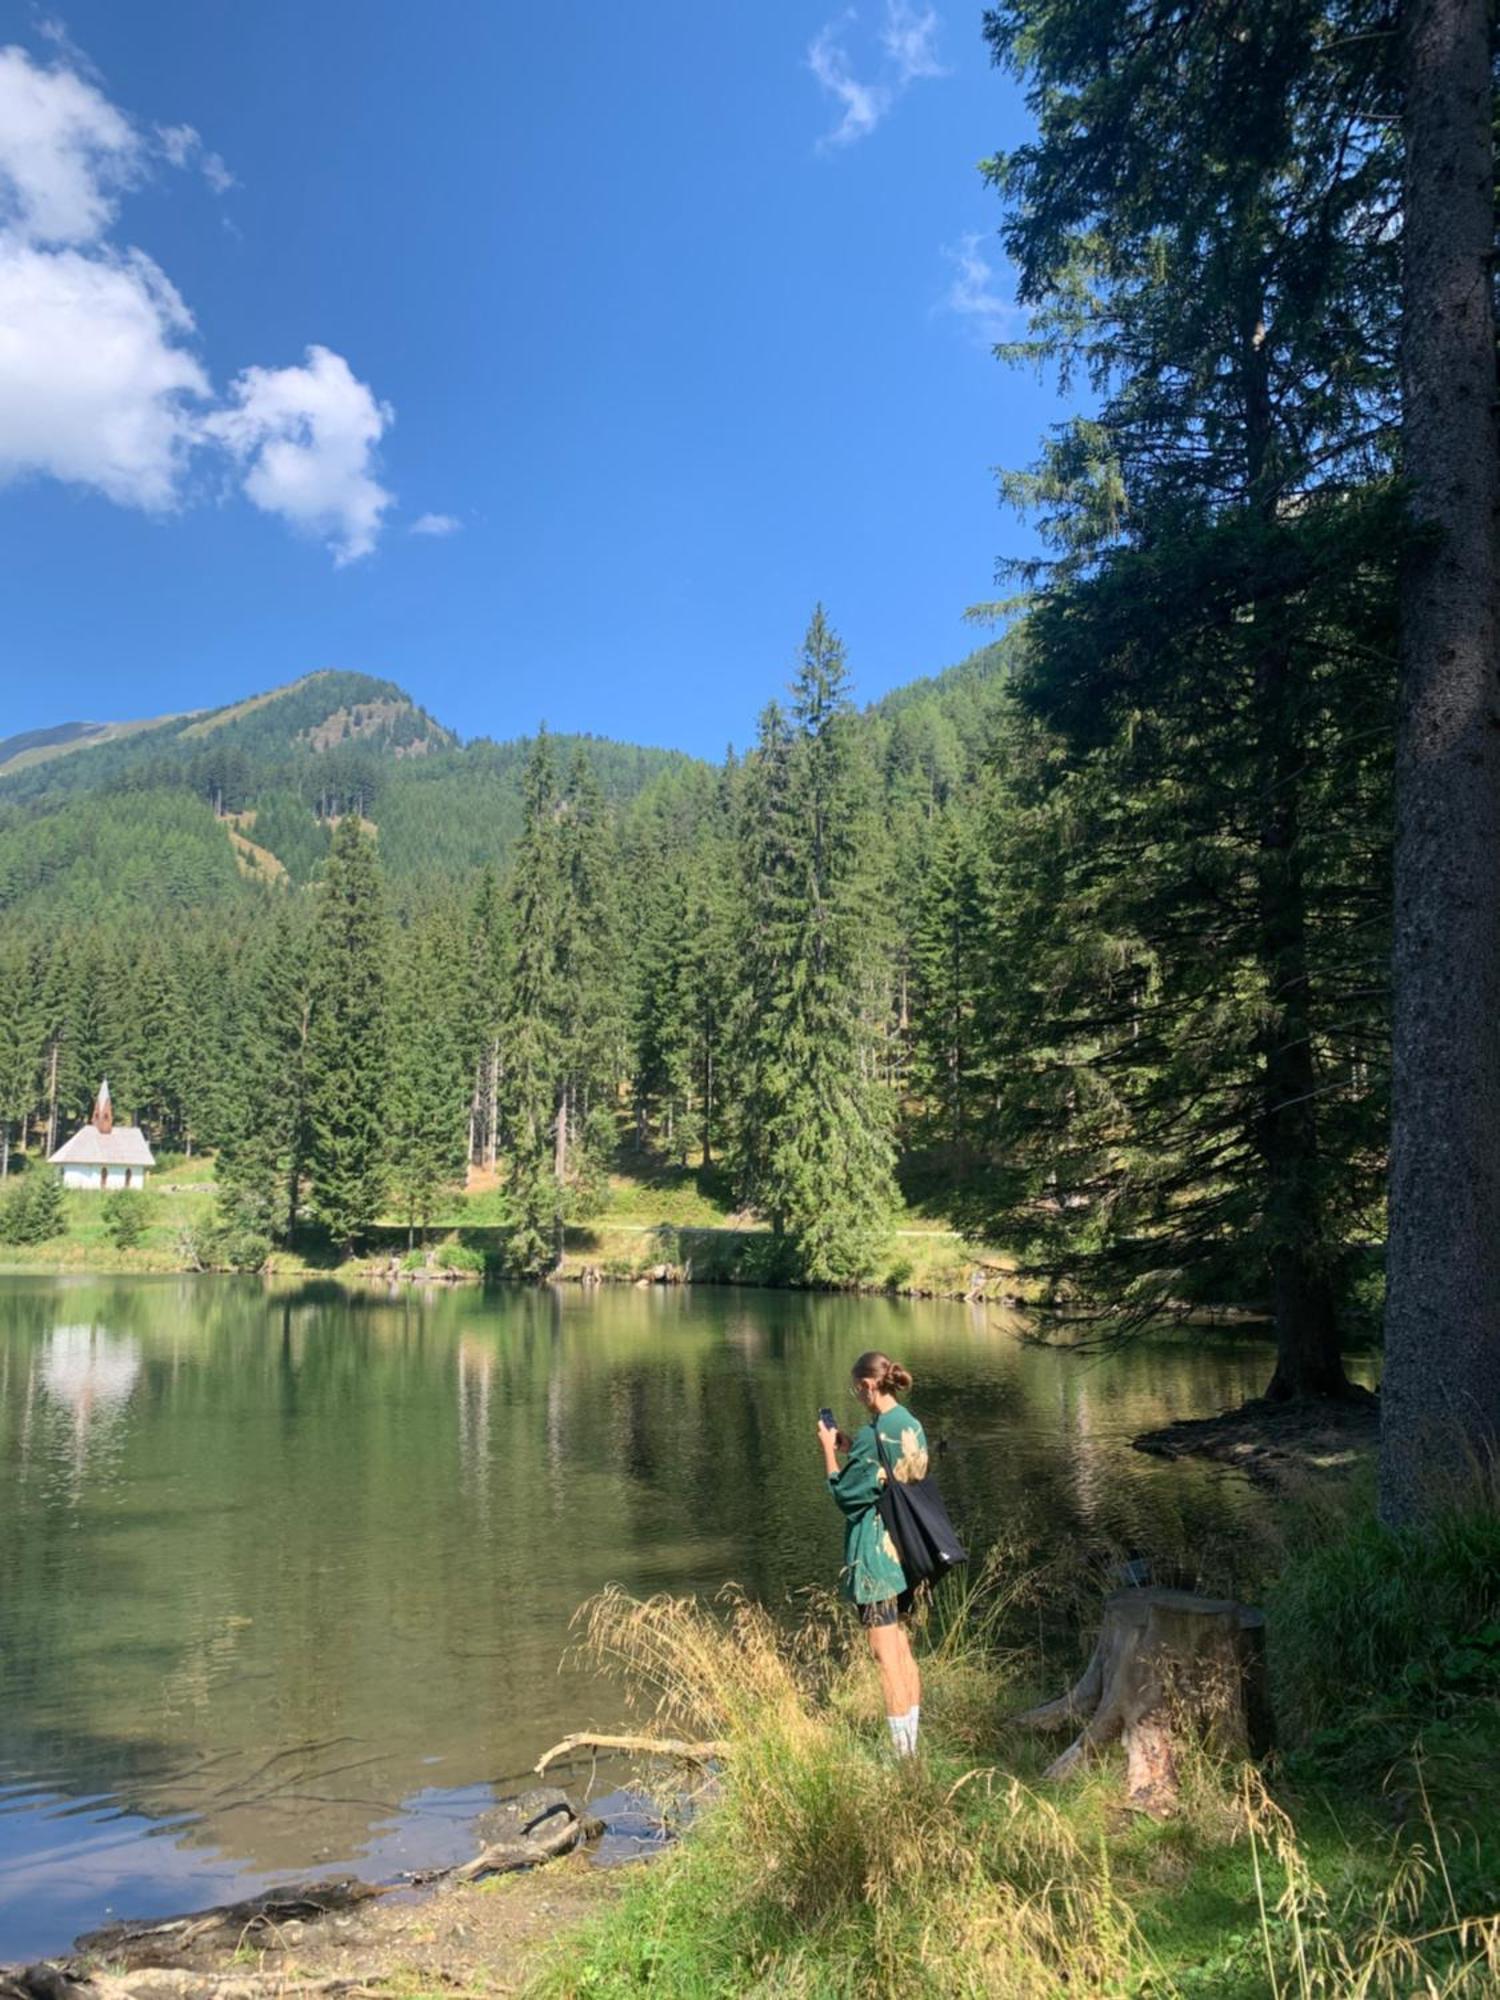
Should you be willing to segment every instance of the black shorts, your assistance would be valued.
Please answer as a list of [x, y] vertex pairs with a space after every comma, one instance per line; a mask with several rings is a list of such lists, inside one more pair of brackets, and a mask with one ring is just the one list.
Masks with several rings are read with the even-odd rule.
[[905, 1620], [912, 1607], [912, 1593], [908, 1590], [893, 1598], [866, 1604], [861, 1604], [856, 1607], [861, 1625], [868, 1629], [896, 1626]]

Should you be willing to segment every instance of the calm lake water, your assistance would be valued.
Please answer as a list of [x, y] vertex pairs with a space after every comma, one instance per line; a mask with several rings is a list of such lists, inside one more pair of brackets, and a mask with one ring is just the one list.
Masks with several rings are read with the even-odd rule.
[[911, 1365], [951, 1511], [981, 1547], [987, 1527], [1022, 1514], [1063, 1546], [1113, 1538], [1147, 1545], [1223, 1532], [1253, 1500], [1235, 1479], [1151, 1461], [1127, 1448], [1132, 1434], [1178, 1415], [1210, 1412], [1264, 1386], [1268, 1350], [1252, 1341], [1146, 1341], [1099, 1359], [1023, 1344], [1016, 1319], [987, 1308], [668, 1288], [377, 1294], [219, 1278], [84, 1281], [0, 1278], [0, 1961], [55, 1951], [111, 1915], [158, 1915], [327, 1868], [379, 1875], [468, 1855], [471, 1816], [568, 1729], [621, 1720], [622, 1692], [565, 1660], [572, 1612], [602, 1586], [709, 1593], [732, 1579], [771, 1602], [837, 1578], [841, 1523], [825, 1492], [812, 1426], [825, 1401], [849, 1420], [848, 1364], [863, 1347], [883, 1346]]

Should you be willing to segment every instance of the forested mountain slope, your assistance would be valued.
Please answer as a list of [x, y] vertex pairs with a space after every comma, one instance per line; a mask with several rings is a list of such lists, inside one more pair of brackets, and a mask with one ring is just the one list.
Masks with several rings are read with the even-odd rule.
[[[287, 924], [300, 935], [340, 817], [352, 815], [373, 832], [386, 902], [403, 933], [438, 928], [492, 966], [474, 971], [482, 1061], [495, 1063], [493, 1027], [507, 1000], [496, 907], [523, 827], [528, 741], [462, 743], [394, 683], [348, 672], [321, 672], [221, 708], [157, 720], [32, 731], [16, 766], [0, 769], [0, 983], [11, 1003], [0, 1026], [0, 1116], [25, 1146], [84, 1113], [100, 1073], [161, 1140], [213, 1144], [224, 1138], [250, 989]], [[680, 1145], [697, 1131], [683, 1013], [709, 937], [725, 949], [726, 845], [741, 766], [716, 770], [677, 752], [585, 738], [549, 738], [558, 771], [586, 771], [610, 844], [612, 1058], [634, 1091], [644, 1130], [658, 1120]], [[881, 860], [868, 884], [870, 935], [898, 960], [938, 809], [974, 776], [983, 746], [984, 693], [999, 686], [1003, 649], [991, 647], [949, 675], [920, 682], [850, 718], [871, 783], [883, 794]], [[480, 1119], [478, 1146], [493, 1148], [493, 1117]], [[28, 757], [51, 737], [52, 755]]]
[[[519, 826], [519, 777], [527, 746], [480, 740], [465, 746], [392, 682], [330, 670], [214, 710], [138, 723], [62, 726], [7, 740], [16, 748], [11, 764], [0, 763], [0, 912], [80, 916], [115, 907], [181, 909], [234, 900], [253, 881], [307, 883], [326, 857], [332, 823], [350, 810], [379, 828], [383, 866], [393, 881], [461, 877], [504, 859]], [[590, 741], [586, 750], [607, 798], [622, 803], [674, 760], [674, 753]]]

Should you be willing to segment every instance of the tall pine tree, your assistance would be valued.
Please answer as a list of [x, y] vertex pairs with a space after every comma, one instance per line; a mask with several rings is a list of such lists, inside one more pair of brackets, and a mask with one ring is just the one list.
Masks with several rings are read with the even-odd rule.
[[390, 1009], [391, 1068], [388, 1129], [390, 1185], [399, 1215], [407, 1228], [409, 1245], [417, 1229], [426, 1230], [445, 1193], [462, 1183], [466, 1161], [468, 1065], [464, 1034], [467, 995], [465, 937], [454, 910], [442, 905], [400, 935], [391, 984]]
[[318, 896], [309, 975], [310, 1000], [306, 1063], [308, 1127], [308, 1213], [340, 1248], [350, 1249], [377, 1219], [387, 1186], [388, 1156], [386, 1132], [389, 1072], [387, 972], [390, 944], [379, 864], [372, 836], [352, 814], [338, 824]]
[[763, 716], [758, 747], [749, 762], [742, 825], [742, 876], [747, 920], [743, 941], [742, 1086], [738, 1108], [736, 1166], [742, 1194], [766, 1215], [783, 1247], [788, 1273], [804, 1283], [848, 1284], [868, 1272], [887, 1232], [895, 1197], [889, 1096], [879, 1076], [880, 1017], [873, 1002], [865, 940], [867, 773], [861, 762], [842, 646], [818, 606], [807, 631], [789, 719], [774, 704]]

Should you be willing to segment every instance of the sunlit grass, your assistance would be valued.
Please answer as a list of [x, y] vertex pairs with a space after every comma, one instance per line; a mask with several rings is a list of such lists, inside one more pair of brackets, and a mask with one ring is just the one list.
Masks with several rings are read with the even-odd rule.
[[1039, 1693], [1036, 1649], [1024, 1635], [1055, 1618], [1059, 1590], [1075, 1620], [1099, 1586], [1007, 1549], [922, 1633], [924, 1757], [900, 1764], [886, 1753], [875, 1677], [858, 1634], [832, 1604], [813, 1599], [789, 1622], [738, 1596], [711, 1605], [665, 1597], [639, 1602], [610, 1591], [587, 1607], [581, 1644], [593, 1663], [616, 1669], [663, 1734], [728, 1741], [718, 1793], [671, 1856], [639, 1874], [616, 1906], [558, 1948], [533, 1988], [538, 1995], [619, 1994], [869, 1996], [927, 1992], [966, 1995], [1215, 1995], [1221, 2000], [1397, 1999], [1474, 2000], [1500, 1990], [1500, 1888], [1483, 1856], [1494, 1833], [1448, 1821], [1426, 1793], [1395, 1823], [1379, 1791], [1320, 1790], [1307, 1766], [1294, 1789], [1274, 1760], [1268, 1771], [1187, 1756], [1180, 1814], [1163, 1824], [1123, 1810], [1119, 1770], [1107, 1761], [1070, 1789], [1049, 1788], [1040, 1777], [1049, 1750], [1006, 1721]]

